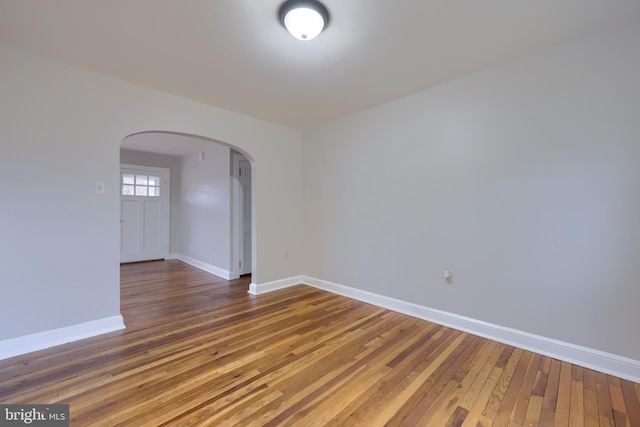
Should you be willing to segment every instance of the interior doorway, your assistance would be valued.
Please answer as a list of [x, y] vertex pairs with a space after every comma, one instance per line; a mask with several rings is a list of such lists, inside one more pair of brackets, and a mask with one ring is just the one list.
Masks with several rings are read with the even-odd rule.
[[[166, 255], [159, 258], [178, 259], [228, 280], [251, 273], [255, 274], [255, 236], [253, 232], [254, 217], [252, 183], [256, 180], [251, 158], [248, 154], [222, 142], [199, 136], [167, 132], [150, 131], [133, 134], [125, 138], [121, 146], [121, 163], [170, 169], [170, 195], [168, 220], [169, 236]], [[121, 244], [132, 244], [121, 237]]]

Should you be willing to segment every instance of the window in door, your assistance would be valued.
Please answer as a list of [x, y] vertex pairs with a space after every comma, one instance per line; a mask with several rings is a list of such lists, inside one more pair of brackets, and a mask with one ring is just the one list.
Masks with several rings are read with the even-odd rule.
[[160, 177], [149, 175], [142, 175], [127, 173], [122, 173], [122, 195], [149, 197], [160, 197]]

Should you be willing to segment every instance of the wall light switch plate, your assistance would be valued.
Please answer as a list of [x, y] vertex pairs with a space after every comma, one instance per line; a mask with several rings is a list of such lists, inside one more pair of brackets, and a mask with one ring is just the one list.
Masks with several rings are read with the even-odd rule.
[[104, 192], [104, 182], [96, 182], [95, 185], [95, 193], [99, 194], [103, 194]]

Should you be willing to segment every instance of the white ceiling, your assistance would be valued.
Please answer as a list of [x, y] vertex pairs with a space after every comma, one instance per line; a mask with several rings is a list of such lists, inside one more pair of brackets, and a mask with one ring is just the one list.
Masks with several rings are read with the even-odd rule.
[[307, 129], [346, 115], [458, 78], [595, 30], [640, 12], [640, 0], [323, 0], [331, 15], [330, 26], [317, 39], [306, 42], [295, 40], [278, 24], [277, 13], [280, 0], [0, 0], [0, 43], [20, 48], [101, 73], [293, 128]]

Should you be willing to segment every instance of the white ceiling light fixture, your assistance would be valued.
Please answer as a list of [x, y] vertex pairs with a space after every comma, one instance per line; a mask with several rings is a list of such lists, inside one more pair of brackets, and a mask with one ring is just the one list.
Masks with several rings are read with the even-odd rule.
[[297, 39], [305, 41], [310, 40], [318, 36], [328, 24], [329, 20], [329, 13], [325, 6], [316, 0], [287, 0], [281, 6], [279, 10], [279, 16], [281, 24]]

